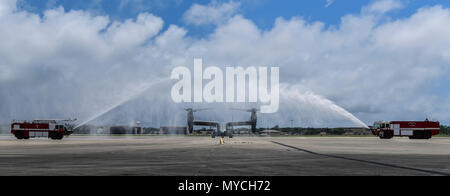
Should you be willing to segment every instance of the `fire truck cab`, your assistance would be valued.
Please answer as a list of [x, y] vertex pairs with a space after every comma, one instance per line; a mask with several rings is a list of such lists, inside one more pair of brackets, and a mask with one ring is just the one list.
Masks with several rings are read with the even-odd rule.
[[41, 137], [45, 137], [50, 138], [54, 140], [60, 140], [64, 138], [64, 136], [68, 136], [73, 133], [72, 128], [73, 126], [67, 122], [75, 121], [70, 119], [68, 120], [35, 120], [31, 122], [25, 121], [13, 121], [11, 125], [11, 133], [19, 140], [23, 139], [27, 139]]
[[411, 139], [431, 139], [433, 135], [438, 135], [440, 131], [440, 123], [436, 121], [429, 121], [428, 119], [424, 121], [391, 121], [393, 122], [379, 121], [375, 122], [371, 130], [374, 135], [378, 136], [382, 139], [391, 139], [395, 136], [405, 137], [409, 137]]

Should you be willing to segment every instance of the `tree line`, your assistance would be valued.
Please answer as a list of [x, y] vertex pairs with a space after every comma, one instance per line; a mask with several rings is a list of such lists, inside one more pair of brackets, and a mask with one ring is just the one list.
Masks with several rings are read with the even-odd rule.
[[440, 129], [440, 135], [450, 135], [450, 126], [448, 126], [442, 125]]

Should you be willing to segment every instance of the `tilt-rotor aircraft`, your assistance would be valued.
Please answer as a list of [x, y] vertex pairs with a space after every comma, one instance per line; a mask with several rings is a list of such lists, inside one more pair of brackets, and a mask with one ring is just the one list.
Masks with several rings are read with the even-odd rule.
[[212, 121], [201, 121], [195, 120], [194, 115], [194, 113], [209, 110], [211, 109], [198, 109], [188, 108], [184, 110], [187, 112], [187, 120], [189, 132], [189, 134], [192, 134], [194, 130], [194, 126], [200, 126], [215, 127], [215, 129], [211, 135], [213, 139], [214, 138], [218, 136], [223, 138], [226, 137], [233, 138], [233, 131], [234, 127], [243, 126], [250, 126], [252, 131], [252, 133], [256, 133], [257, 119], [257, 113], [260, 111], [257, 109], [232, 109], [235, 110], [247, 112], [250, 112], [251, 114], [250, 120], [247, 121], [231, 122], [226, 123], [226, 126], [221, 126], [220, 122]]

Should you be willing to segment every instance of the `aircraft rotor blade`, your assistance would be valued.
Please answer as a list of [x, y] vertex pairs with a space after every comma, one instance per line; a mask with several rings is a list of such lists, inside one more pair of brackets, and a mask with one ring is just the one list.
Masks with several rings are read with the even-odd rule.
[[240, 111], [249, 112], [260, 112], [260, 110], [255, 108], [251, 109], [244, 109], [232, 108], [232, 110]]
[[211, 108], [206, 108], [202, 109], [197, 109], [193, 110], [193, 112], [197, 112], [204, 111], [211, 110]]

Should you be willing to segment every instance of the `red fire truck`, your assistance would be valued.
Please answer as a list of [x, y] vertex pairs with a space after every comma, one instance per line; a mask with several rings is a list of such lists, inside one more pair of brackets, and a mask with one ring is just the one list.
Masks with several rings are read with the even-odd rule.
[[428, 119], [424, 121], [394, 121], [390, 122], [382, 121], [375, 122], [373, 127], [370, 128], [373, 134], [378, 136], [382, 139], [391, 139], [395, 136], [405, 137], [409, 137], [411, 139], [431, 139], [435, 135], [439, 134], [440, 130], [440, 123], [436, 121], [429, 121]]
[[27, 139], [39, 137], [45, 137], [50, 138], [54, 140], [61, 140], [64, 136], [68, 136], [73, 133], [72, 128], [73, 126], [68, 122], [72, 122], [76, 120], [35, 120], [31, 122], [25, 121], [13, 121], [11, 125], [11, 133], [18, 139]]

